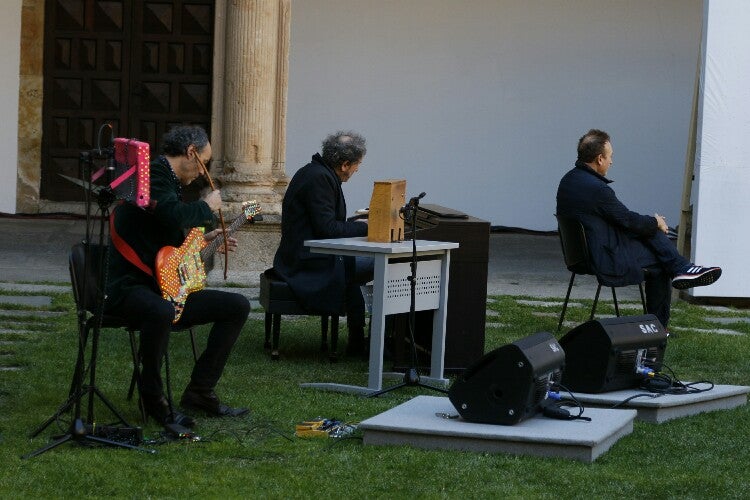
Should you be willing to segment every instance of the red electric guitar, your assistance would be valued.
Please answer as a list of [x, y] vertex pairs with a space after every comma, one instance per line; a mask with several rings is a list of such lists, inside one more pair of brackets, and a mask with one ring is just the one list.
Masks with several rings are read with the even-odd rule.
[[[163, 297], [172, 302], [175, 308], [175, 317], [173, 321], [177, 322], [181, 317], [188, 295], [193, 292], [203, 289], [206, 285], [205, 260], [215, 252], [223, 242], [223, 238], [219, 236], [208, 242], [204, 239], [204, 228], [198, 227], [191, 230], [180, 247], [167, 246], [160, 249], [157, 254], [155, 264], [157, 280]], [[250, 221], [261, 212], [260, 205], [254, 200], [243, 203], [242, 208], [243, 212], [236, 218], [226, 230], [226, 236], [230, 235], [246, 222]]]

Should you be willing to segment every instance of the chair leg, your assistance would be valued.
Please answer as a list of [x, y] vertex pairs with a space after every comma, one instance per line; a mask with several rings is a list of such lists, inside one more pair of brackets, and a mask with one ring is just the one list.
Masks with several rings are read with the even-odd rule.
[[139, 369], [140, 363], [140, 356], [135, 337], [135, 332], [129, 329], [129, 338], [133, 363], [133, 371], [129, 390], [127, 396], [127, 400], [131, 400], [135, 389], [138, 388], [138, 405], [141, 416], [141, 421], [146, 425], [147, 417], [141, 396], [140, 383], [140, 373]]
[[564, 302], [563, 307], [558, 325], [557, 331], [559, 332], [563, 323], [567, 308], [569, 300], [570, 295], [576, 274], [573, 272], [570, 279], [569, 284]]
[[164, 361], [165, 373], [165, 377], [167, 396], [167, 400], [169, 408], [170, 413], [174, 413], [173, 402], [173, 397], [171, 385], [170, 357], [168, 350], [165, 352]]
[[264, 326], [265, 330], [264, 345], [264, 349], [271, 349], [271, 340], [272, 318], [272, 313], [266, 312], [265, 315], [265, 321]]
[[601, 288], [601, 284], [599, 284], [597, 288], [589, 320], [593, 320], [595, 315], [595, 312], [597, 307], [598, 301], [600, 294]]
[[329, 362], [337, 362], [337, 348], [339, 329], [339, 315], [335, 314], [331, 316], [331, 348], [329, 352]]
[[279, 360], [279, 344], [280, 328], [280, 324], [281, 314], [273, 314], [272, 323], [273, 337], [272, 341], [271, 354], [271, 360]]
[[327, 315], [323, 315], [321, 318], [321, 352], [328, 352], [328, 343], [327, 339], [328, 335], [328, 329], [329, 319]]
[[611, 287], [612, 291], [613, 300], [616, 314], [617, 317], [620, 317], [619, 305], [618, 304], [615, 287]]
[[193, 328], [191, 328], [193, 327], [189, 328], [189, 332], [191, 343], [192, 350], [193, 354], [194, 362], [197, 362], [198, 358], [198, 353], [196, 341], [195, 332]]
[[643, 288], [642, 283], [638, 283], [642, 303], [643, 311], [644, 315], [648, 314], [646, 300]]

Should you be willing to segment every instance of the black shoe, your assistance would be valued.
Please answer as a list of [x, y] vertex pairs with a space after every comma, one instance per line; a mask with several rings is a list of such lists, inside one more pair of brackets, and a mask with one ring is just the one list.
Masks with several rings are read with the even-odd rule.
[[165, 396], [161, 395], [156, 396], [152, 395], [143, 395], [141, 396], [144, 409], [147, 415], [154, 419], [158, 423], [163, 426], [170, 424], [178, 424], [188, 428], [193, 428], [196, 422], [192, 417], [175, 411], [170, 411], [170, 406]]
[[692, 265], [677, 275], [672, 279], [672, 286], [677, 289], [684, 289], [701, 286], [706, 286], [711, 284], [718, 280], [722, 273], [721, 267], [705, 267]]
[[245, 415], [249, 412], [249, 408], [233, 408], [221, 403], [216, 393], [212, 390], [196, 390], [188, 387], [183, 394], [180, 403], [181, 407], [190, 410], [199, 410], [204, 412], [210, 416], [216, 417], [233, 416], [233, 417]]

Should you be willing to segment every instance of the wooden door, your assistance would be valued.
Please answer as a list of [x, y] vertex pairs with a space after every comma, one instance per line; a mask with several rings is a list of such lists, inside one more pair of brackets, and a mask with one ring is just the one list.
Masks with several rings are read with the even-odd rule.
[[132, 137], [150, 143], [153, 157], [159, 152], [161, 135], [174, 123], [191, 123], [201, 125], [210, 130], [214, 0], [47, 0], [45, 8], [44, 89], [41, 185], [41, 198], [56, 201], [82, 200], [82, 189], [57, 174], [80, 178], [84, 176], [79, 159], [82, 153], [109, 147], [113, 137]]

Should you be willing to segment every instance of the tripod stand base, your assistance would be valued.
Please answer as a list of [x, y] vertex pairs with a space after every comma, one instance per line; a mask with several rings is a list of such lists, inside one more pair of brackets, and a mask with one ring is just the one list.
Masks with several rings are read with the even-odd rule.
[[403, 387], [420, 387], [436, 391], [447, 394], [448, 390], [422, 383], [421, 378], [416, 368], [410, 368], [404, 373], [403, 380], [400, 384], [374, 392], [367, 394], [368, 398], [380, 396], [381, 395]]
[[[76, 405], [80, 405], [84, 396], [88, 395], [90, 401], [95, 394], [105, 406], [118, 418], [118, 422], [129, 428], [133, 427], [127, 422], [122, 414], [104, 395], [97, 387], [85, 385], [81, 390], [72, 394], [67, 401], [62, 404], [55, 413], [46, 420], [30, 434], [31, 438], [35, 437], [55, 421], [62, 415], [68, 411]], [[88, 418], [93, 420], [93, 415], [90, 413]]]
[[135, 427], [118, 427], [108, 426], [96, 428], [95, 426], [87, 425], [82, 420], [78, 419], [72, 422], [70, 427], [69, 432], [57, 438], [52, 442], [20, 457], [23, 459], [29, 459], [44, 453], [61, 445], [69, 441], [73, 441], [82, 444], [89, 443], [129, 449], [153, 454], [157, 451], [130, 444], [105, 437], [101, 435], [115, 435], [142, 440], [142, 433], [140, 428]]
[[[380, 388], [325, 382], [309, 382], [298, 384], [302, 388], [310, 388], [344, 393], [357, 394], [365, 396], [369, 396], [377, 392], [381, 392]], [[434, 384], [439, 384], [445, 386], [449, 383], [448, 379], [431, 377], [420, 376], [420, 381], [427, 381]], [[405, 378], [406, 374], [399, 372], [383, 372], [383, 377], [396, 378]], [[427, 387], [443, 392], [447, 393], [447, 390], [425, 385]]]

